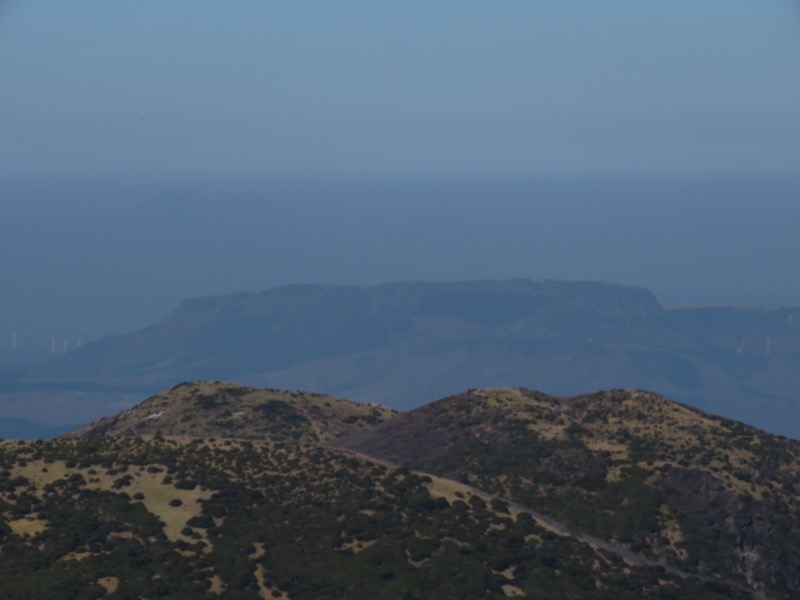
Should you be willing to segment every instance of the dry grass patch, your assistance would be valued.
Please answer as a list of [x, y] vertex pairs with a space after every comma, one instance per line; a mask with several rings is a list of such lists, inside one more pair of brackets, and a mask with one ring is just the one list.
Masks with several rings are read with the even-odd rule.
[[14, 534], [23, 537], [33, 537], [43, 532], [47, 529], [48, 525], [46, 521], [38, 519], [35, 515], [29, 515], [29, 516], [19, 519], [6, 522]]
[[351, 541], [343, 544], [340, 548], [341, 551], [345, 551], [349, 550], [356, 554], [372, 546], [376, 543], [376, 540], [360, 541], [355, 539]]
[[97, 583], [106, 590], [106, 595], [112, 594], [116, 591], [118, 587], [120, 582], [118, 578], [114, 577], [104, 577], [97, 580]]
[[74, 551], [76, 552], [71, 552], [63, 556], [61, 560], [73, 560], [79, 562], [84, 560], [94, 555], [93, 553], [86, 551]]
[[265, 571], [262, 565], [258, 564], [255, 571], [255, 576], [259, 589], [259, 596], [264, 600], [268, 600], [272, 597], [270, 589], [266, 586], [265, 575]]
[[621, 476], [624, 466], [612, 466], [607, 470], [605, 479], [610, 483], [617, 482], [622, 480], [622, 476]]
[[210, 593], [221, 596], [225, 593], [226, 587], [223, 581], [218, 575], [214, 574], [210, 578], [209, 594]]
[[[174, 542], [182, 539], [188, 542], [195, 541], [180, 532], [187, 526], [188, 520], [195, 516], [199, 516], [202, 512], [200, 500], [209, 498], [214, 492], [197, 488], [190, 490], [183, 490], [162, 483], [163, 474], [142, 473], [135, 477], [129, 486], [125, 488], [126, 492], [133, 495], [140, 492], [144, 497], [141, 501], [147, 510], [158, 517], [164, 524], [164, 532], [168, 539]], [[204, 542], [209, 543], [202, 529], [197, 530]], [[180, 505], [174, 506], [176, 500], [180, 500]]]
[[254, 551], [249, 555], [249, 559], [256, 560], [262, 557], [266, 554], [266, 547], [264, 543], [253, 543]]
[[593, 452], [609, 452], [613, 460], [627, 460], [629, 456], [627, 445], [601, 438], [589, 438], [585, 440], [585, 444], [588, 449]]
[[15, 474], [25, 477], [34, 485], [40, 489], [45, 485], [50, 484], [71, 474], [77, 471], [77, 469], [68, 470], [64, 461], [55, 461], [51, 463], [45, 463], [42, 461], [28, 461], [24, 467], [17, 466], [12, 470]]
[[525, 593], [520, 587], [508, 584], [500, 586], [506, 598], [507, 597], [525, 597]]
[[451, 504], [458, 500], [462, 500], [466, 501], [473, 494], [469, 487], [453, 480], [441, 478], [430, 474], [424, 474], [431, 479], [431, 483], [425, 484], [428, 490], [430, 495], [435, 498], [444, 498]]
[[[197, 488], [190, 490], [184, 490], [162, 483], [164, 473], [148, 473], [142, 468], [130, 468], [124, 473], [132, 478], [130, 483], [119, 490], [113, 487], [120, 474], [110, 475], [100, 470], [93, 474], [89, 474], [89, 469], [67, 468], [63, 461], [46, 464], [42, 461], [30, 461], [24, 466], [14, 468], [14, 474], [24, 476], [36, 487], [39, 495], [45, 486], [59, 480], [78, 474], [84, 477], [86, 488], [113, 492], [122, 491], [132, 496], [140, 492], [144, 496], [141, 501], [147, 510], [164, 522], [164, 533], [170, 541], [184, 540], [190, 543], [196, 541], [180, 532], [186, 527], [189, 519], [202, 513], [201, 500], [209, 498], [214, 492]], [[14, 532], [20, 531], [19, 535], [36, 535], [47, 527], [46, 523], [31, 516], [10, 523]], [[209, 544], [205, 530], [194, 528], [205, 543]], [[176, 501], [181, 502], [175, 507]]]
[[517, 566], [515, 565], [509, 567], [501, 572], [495, 573], [498, 574], [509, 580], [513, 580], [515, 577], [515, 573]]
[[[159, 518], [164, 524], [165, 535], [173, 542], [182, 539], [190, 542], [195, 541], [180, 533], [186, 526], [189, 519], [202, 513], [201, 499], [209, 498], [213, 492], [197, 488], [193, 490], [182, 490], [162, 483], [163, 473], [148, 473], [141, 469], [130, 469], [125, 473], [132, 477], [131, 483], [120, 490], [132, 496], [140, 492], [145, 497], [141, 501], [147, 510]], [[39, 476], [37, 483], [47, 483], [78, 473], [88, 479], [85, 487], [107, 491], [118, 491], [113, 486], [118, 476], [100, 472], [90, 476], [85, 469], [67, 469], [62, 465], [55, 469], [49, 469], [47, 473], [42, 473], [35, 463], [27, 466], [34, 474]], [[180, 506], [173, 506], [169, 503], [175, 500], [180, 500]], [[203, 530], [197, 530], [201, 537], [205, 538]], [[207, 543], [208, 539], [202, 539]]]
[[556, 423], [548, 421], [540, 421], [530, 421], [527, 428], [535, 432], [544, 440], [550, 441], [555, 440], [563, 440], [567, 438], [567, 435], [565, 431], [568, 425], [567, 423]]

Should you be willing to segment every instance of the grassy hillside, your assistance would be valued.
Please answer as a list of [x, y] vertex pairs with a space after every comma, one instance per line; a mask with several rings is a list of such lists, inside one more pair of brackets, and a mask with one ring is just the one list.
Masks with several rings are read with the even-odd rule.
[[330, 396], [304, 392], [291, 392], [246, 387], [224, 382], [192, 382], [177, 385], [116, 416], [105, 418], [70, 433], [65, 437], [132, 436], [160, 434], [198, 438], [216, 436], [278, 442], [320, 442], [375, 425], [393, 417], [396, 412], [374, 404], [361, 404]]
[[658, 566], [637, 566], [616, 554], [550, 531], [523, 511], [460, 486], [315, 445], [220, 440], [97, 437], [90, 439], [0, 443], [0, 578], [3, 598], [110, 598], [344, 599], [405, 598], [590, 598], [597, 599], [684, 598], [703, 599], [746, 598], [749, 594], [722, 581], [683, 576]]
[[800, 595], [800, 442], [765, 433], [743, 424], [711, 416], [651, 393], [627, 391], [605, 392], [571, 398], [558, 398], [522, 389], [485, 389], [450, 397], [403, 415], [368, 432], [347, 437], [335, 443], [416, 469], [450, 477], [522, 503], [587, 533], [616, 543], [683, 570], [699, 574], [724, 574], [768, 597], [789, 598]]
[[619, 390], [563, 399], [524, 389], [481, 389], [446, 398], [405, 414], [318, 394], [253, 389], [220, 382], [196, 382], [177, 385], [128, 411], [73, 432], [68, 440], [0, 442], [0, 580], [4, 582], [3, 598], [197, 597], [318, 599], [401, 598], [716, 598], [792, 599], [800, 594], [800, 443], [692, 409], [651, 393]]

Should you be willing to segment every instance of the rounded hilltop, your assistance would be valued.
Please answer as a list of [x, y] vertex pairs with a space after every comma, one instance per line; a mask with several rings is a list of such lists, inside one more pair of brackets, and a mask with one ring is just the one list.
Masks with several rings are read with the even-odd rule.
[[103, 436], [122, 437], [151, 436], [156, 435], [195, 438], [219, 437], [277, 442], [318, 443], [379, 424], [393, 417], [397, 412], [375, 404], [358, 403], [332, 396], [308, 392], [253, 388], [226, 382], [195, 381], [182, 383], [162, 392], [115, 416], [106, 417], [66, 434], [64, 438], [78, 438]]

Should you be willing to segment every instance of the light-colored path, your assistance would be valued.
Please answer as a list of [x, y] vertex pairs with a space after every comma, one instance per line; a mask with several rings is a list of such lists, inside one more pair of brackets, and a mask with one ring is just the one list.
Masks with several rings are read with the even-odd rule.
[[[529, 515], [544, 529], [560, 536], [573, 538], [585, 543], [594, 549], [601, 550], [620, 557], [628, 564], [633, 566], [661, 568], [667, 573], [683, 578], [691, 578], [707, 582], [719, 581], [713, 578], [687, 572], [668, 565], [663, 562], [649, 558], [622, 546], [580, 531], [564, 523], [551, 518], [537, 511], [512, 500], [488, 493], [477, 488], [456, 481], [413, 469], [408, 470], [416, 475], [427, 477], [442, 488], [447, 488], [453, 492], [459, 491], [463, 494], [477, 496], [488, 502], [492, 500], [499, 500], [507, 504], [511, 513], [524, 513]], [[333, 449], [359, 458], [369, 462], [381, 464], [388, 467], [397, 469], [406, 467], [351, 450], [333, 447]], [[762, 600], [762, 596], [759, 592], [748, 588], [747, 592], [752, 593], [755, 600]]]

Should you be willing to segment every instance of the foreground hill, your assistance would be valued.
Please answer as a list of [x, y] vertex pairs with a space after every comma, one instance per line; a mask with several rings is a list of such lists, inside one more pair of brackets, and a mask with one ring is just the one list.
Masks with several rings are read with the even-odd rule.
[[606, 392], [561, 399], [525, 389], [484, 389], [450, 397], [402, 415], [371, 430], [336, 440], [335, 444], [397, 464], [451, 478], [521, 503], [579, 530], [623, 546], [681, 570], [703, 575], [715, 574], [741, 582], [762, 597], [791, 598], [800, 596], [800, 443], [701, 412], [651, 393], [627, 391]]
[[66, 437], [79, 437], [165, 435], [198, 438], [220, 436], [231, 438], [278, 442], [314, 443], [338, 437], [385, 421], [395, 416], [396, 412], [375, 404], [361, 404], [330, 396], [305, 392], [290, 392], [267, 389], [256, 389], [223, 382], [186, 382], [173, 387], [148, 399], [129, 410], [112, 417], [107, 417], [69, 433]]
[[521, 509], [458, 484], [421, 475], [315, 445], [213, 440], [99, 437], [90, 439], [0, 443], [0, 575], [3, 599], [196, 598], [330, 600], [503, 598], [507, 597], [624, 600], [684, 598], [716, 600], [751, 597], [749, 593], [722, 576], [696, 577], [565, 535]]
[[94, 420], [181, 380], [223, 379], [260, 387], [319, 390], [360, 401], [374, 401], [404, 411], [467, 387], [503, 386], [510, 382], [560, 394], [577, 394], [588, 390], [622, 388], [652, 389], [675, 399], [794, 437], [800, 430], [800, 369], [800, 309], [712, 307], [665, 310], [648, 290], [611, 284], [522, 280], [448, 283], [398, 283], [367, 287], [343, 286], [288, 286], [260, 292], [188, 300], [165, 319], [143, 330], [97, 341], [41, 366], [0, 378], [0, 417], [39, 419], [46, 415], [50, 425]]
[[[753, 598], [794, 598], [800, 591], [800, 443], [676, 403], [653, 393], [623, 390], [560, 398], [522, 388], [472, 390], [399, 415], [382, 408], [308, 393], [250, 389], [224, 383], [197, 382], [178, 385], [126, 412], [73, 432], [70, 436], [88, 438], [88, 448], [106, 448], [106, 462], [115, 461], [114, 452], [127, 455], [133, 451], [119, 440], [136, 435], [159, 436], [151, 442], [131, 437], [134, 445], [151, 444], [145, 458], [137, 458], [141, 475], [164, 447], [193, 448], [192, 474], [178, 474], [179, 481], [195, 482], [202, 468], [218, 468], [222, 459], [212, 457], [206, 448], [255, 448], [229, 438], [258, 440], [260, 452], [270, 454], [279, 446], [293, 465], [305, 455], [347, 457], [350, 465], [369, 463], [387, 473], [396, 471], [423, 478], [437, 476], [434, 496], [446, 498], [451, 509], [462, 510], [459, 501], [489, 504], [495, 517], [508, 513], [517, 521], [521, 513], [552, 534], [580, 543], [585, 552], [611, 553], [630, 567], [658, 568], [693, 585], [704, 584], [699, 596], [722, 585], [732, 595], [745, 588]], [[383, 510], [404, 510], [384, 498], [373, 505], [360, 490], [354, 501], [367, 516], [384, 519]], [[508, 585], [537, 597], [533, 588], [515, 575]], [[352, 478], [349, 467], [337, 462], [335, 478]], [[292, 485], [311, 485], [312, 467]], [[642, 598], [655, 591], [642, 582], [637, 589]], [[326, 504], [325, 492], [314, 492], [313, 502]], [[611, 585], [596, 579], [587, 581], [580, 585]], [[166, 447], [159, 443], [161, 436], [174, 436]], [[45, 446], [59, 452], [73, 452], [57, 445]], [[573, 597], [591, 597], [585, 587]], [[556, 568], [582, 571], [570, 563]], [[227, 461], [232, 474], [241, 467]], [[528, 565], [513, 573], [528, 573]], [[248, 477], [258, 475], [247, 466]], [[286, 527], [299, 527], [290, 519]], [[358, 453], [358, 459], [341, 451]], [[489, 561], [499, 547], [485, 557]]]

